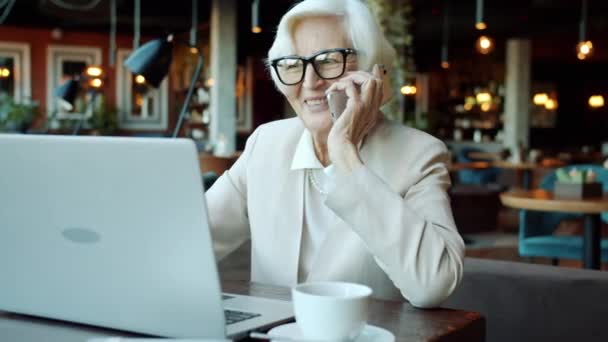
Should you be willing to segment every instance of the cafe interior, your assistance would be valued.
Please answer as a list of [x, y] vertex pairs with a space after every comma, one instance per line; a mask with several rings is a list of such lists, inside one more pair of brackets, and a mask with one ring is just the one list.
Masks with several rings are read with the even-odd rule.
[[[399, 340], [580, 341], [606, 341], [605, 317], [608, 311], [602, 301], [608, 294], [608, 160], [608, 11], [608, 2], [597, 0], [366, 0], [398, 55], [387, 77], [394, 95], [382, 109], [387, 118], [435, 136], [446, 145], [451, 159], [446, 165], [452, 183], [448, 192], [456, 225], [466, 245], [463, 281], [439, 311], [463, 310], [469, 313], [467, 324], [479, 327], [466, 331], [463, 321], [440, 333], [437, 322], [426, 324], [426, 316], [411, 324], [399, 319], [387, 326]], [[297, 115], [273, 83], [265, 61], [280, 19], [297, 1], [287, 0], [131, 1], [121, 0], [0, 0], [0, 134], [110, 136], [149, 138], [185, 137], [195, 142], [205, 190], [238, 160], [249, 136], [259, 125]], [[251, 246], [247, 243], [218, 264], [221, 281], [249, 281]]]

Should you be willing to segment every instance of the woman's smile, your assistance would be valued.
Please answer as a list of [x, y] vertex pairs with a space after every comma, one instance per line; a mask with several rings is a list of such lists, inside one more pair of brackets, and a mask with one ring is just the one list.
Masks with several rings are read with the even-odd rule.
[[321, 96], [317, 97], [311, 97], [304, 99], [305, 107], [310, 113], [327, 113], [328, 109], [329, 109], [327, 99], [325, 96]]

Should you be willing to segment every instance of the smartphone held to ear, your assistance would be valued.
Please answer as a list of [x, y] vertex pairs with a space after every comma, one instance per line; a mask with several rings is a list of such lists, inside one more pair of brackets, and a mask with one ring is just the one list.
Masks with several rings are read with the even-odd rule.
[[328, 104], [332, 118], [331, 120], [335, 122], [344, 111], [345, 110], [348, 98], [344, 91], [334, 91], [327, 94]]

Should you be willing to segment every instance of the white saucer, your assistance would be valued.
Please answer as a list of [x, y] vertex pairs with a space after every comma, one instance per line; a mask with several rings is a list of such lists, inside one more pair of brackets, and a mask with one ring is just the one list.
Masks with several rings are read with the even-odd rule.
[[[395, 336], [389, 331], [379, 327], [367, 324], [364, 328], [360, 335], [352, 342], [395, 342]], [[269, 331], [268, 334], [277, 336], [288, 337], [292, 339], [304, 339], [300, 330], [296, 323], [288, 323], [274, 328]]]

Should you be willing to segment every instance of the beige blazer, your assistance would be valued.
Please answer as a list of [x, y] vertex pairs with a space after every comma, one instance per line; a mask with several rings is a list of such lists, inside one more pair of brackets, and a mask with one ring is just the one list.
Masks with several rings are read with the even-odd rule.
[[[446, 191], [450, 184], [446, 163], [448, 154], [444, 144], [426, 133], [384, 120], [378, 124], [362, 146], [359, 153], [365, 165], [346, 177], [337, 180], [336, 186], [328, 195], [325, 203], [342, 221], [329, 229], [307, 281], [324, 280], [337, 280], [361, 283], [372, 287], [377, 298], [408, 299], [414, 306], [429, 307], [438, 305], [451, 294], [462, 277], [464, 244], [456, 229]], [[252, 239], [251, 281], [292, 287], [297, 281], [303, 221], [303, 198], [305, 171], [290, 169], [294, 152], [304, 128], [299, 118], [294, 118], [272, 122], [261, 126], [248, 139], [244, 152], [231, 169], [224, 173], [207, 193], [207, 199], [216, 256], [220, 259], [232, 252], [248, 239]]]

